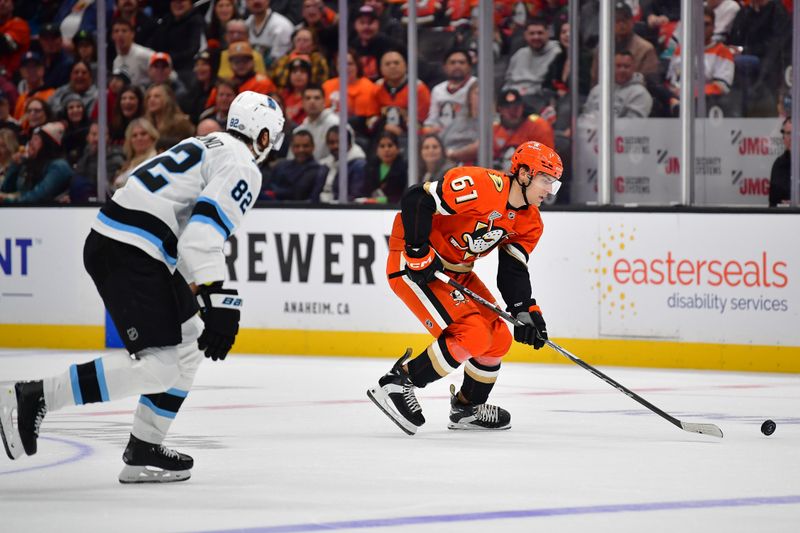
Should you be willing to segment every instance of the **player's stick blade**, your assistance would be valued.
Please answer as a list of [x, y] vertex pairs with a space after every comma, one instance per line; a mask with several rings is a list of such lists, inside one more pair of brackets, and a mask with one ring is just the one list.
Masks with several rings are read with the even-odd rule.
[[721, 438], [723, 437], [723, 433], [719, 427], [713, 424], [702, 424], [681, 422], [681, 426], [684, 430], [697, 433], [709, 435]]

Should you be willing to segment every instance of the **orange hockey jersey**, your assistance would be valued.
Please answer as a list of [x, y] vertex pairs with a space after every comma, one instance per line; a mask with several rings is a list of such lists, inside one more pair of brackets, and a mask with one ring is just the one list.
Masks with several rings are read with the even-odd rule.
[[[499, 247], [524, 266], [542, 234], [543, 224], [538, 208], [531, 206], [515, 209], [508, 204], [511, 177], [503, 173], [480, 167], [458, 167], [449, 171], [440, 182], [429, 182], [424, 185], [426, 192], [434, 199], [436, 211], [433, 216], [429, 241], [440, 257], [448, 271], [463, 272], [471, 270], [474, 262]], [[398, 214], [395, 219], [389, 244], [390, 250], [403, 250], [406, 243], [402, 215]]]

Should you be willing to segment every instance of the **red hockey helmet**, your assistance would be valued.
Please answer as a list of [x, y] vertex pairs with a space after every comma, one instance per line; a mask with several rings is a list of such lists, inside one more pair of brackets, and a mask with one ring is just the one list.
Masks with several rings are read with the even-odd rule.
[[528, 141], [518, 146], [511, 159], [511, 165], [510, 170], [511, 174], [517, 174], [520, 166], [525, 165], [529, 169], [532, 176], [536, 176], [540, 172], [557, 179], [561, 178], [563, 171], [563, 165], [560, 157], [555, 150], [545, 145], [535, 141]]

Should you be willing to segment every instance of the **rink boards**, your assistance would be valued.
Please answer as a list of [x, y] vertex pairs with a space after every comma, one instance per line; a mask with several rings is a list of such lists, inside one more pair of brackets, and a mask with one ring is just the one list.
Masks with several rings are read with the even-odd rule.
[[[785, 214], [544, 212], [545, 232], [530, 261], [535, 296], [543, 310], [551, 337], [593, 364], [661, 367], [800, 372], [800, 269], [800, 250], [797, 246], [798, 215]], [[308, 209], [269, 209], [254, 209], [226, 248], [229, 278], [245, 299], [241, 330], [234, 350], [243, 353], [321, 354], [385, 357], [401, 353], [406, 345], [420, 351], [430, 340], [424, 329], [388, 288], [385, 277], [388, 235], [395, 213], [389, 210]], [[3, 208], [0, 219], [0, 347], [103, 348], [106, 338], [104, 309], [90, 278], [83, 270], [82, 247], [96, 208]], [[515, 345], [508, 357], [515, 361], [564, 362], [557, 353]], [[477, 272], [493, 288], [497, 261], [490, 256], [478, 262]]]

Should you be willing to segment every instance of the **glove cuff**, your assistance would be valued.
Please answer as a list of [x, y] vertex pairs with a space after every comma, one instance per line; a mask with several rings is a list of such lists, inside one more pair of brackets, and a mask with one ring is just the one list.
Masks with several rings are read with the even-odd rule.
[[541, 314], [541, 310], [537, 304], [535, 298], [529, 298], [508, 306], [506, 310], [514, 316], [516, 317], [517, 314], [523, 312], [537, 312]]
[[434, 261], [436, 255], [432, 248], [426, 244], [422, 247], [418, 248], [412, 248], [407, 245], [403, 254], [407, 267], [412, 270], [423, 270], [431, 265]]

